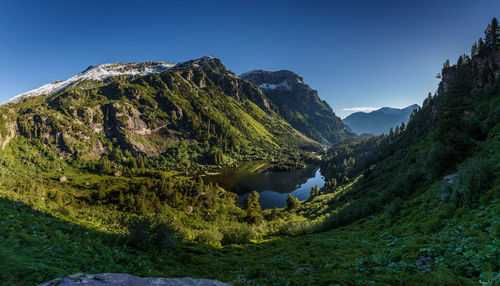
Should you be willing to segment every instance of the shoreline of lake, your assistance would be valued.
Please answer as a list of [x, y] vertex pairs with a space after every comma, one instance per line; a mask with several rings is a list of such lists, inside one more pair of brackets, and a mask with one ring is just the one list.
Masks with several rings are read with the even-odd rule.
[[240, 206], [251, 191], [257, 191], [260, 197], [259, 199], [262, 209], [268, 209], [276, 207], [281, 208], [285, 207], [288, 194], [291, 194], [302, 202], [309, 197], [311, 187], [317, 186], [321, 188], [325, 182], [318, 165], [309, 165], [304, 168], [291, 171], [277, 171], [267, 170], [263, 172], [259, 172], [267, 162], [254, 162], [245, 162], [241, 163], [236, 167], [230, 167], [221, 169], [218, 175], [204, 176], [211, 182], [216, 183], [229, 191], [236, 193], [239, 196], [237, 202]]

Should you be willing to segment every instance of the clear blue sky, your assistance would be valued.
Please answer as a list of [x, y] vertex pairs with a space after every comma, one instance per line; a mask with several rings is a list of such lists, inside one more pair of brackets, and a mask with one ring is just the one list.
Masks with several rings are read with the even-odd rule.
[[88, 66], [111, 62], [164, 61], [177, 62], [208, 55], [219, 57], [227, 67], [238, 74], [253, 69], [279, 70], [288, 69], [296, 72], [329, 103], [337, 114], [343, 117], [350, 112], [344, 109], [364, 107], [403, 106], [422, 102], [429, 91], [434, 92], [437, 86], [435, 76], [440, 70], [445, 59], [449, 58], [454, 62], [460, 53], [469, 53], [471, 44], [482, 36], [484, 28], [494, 15], [500, 17], [500, 1], [382, 1], [245, 1], [241, 0], [227, 1], [38, 1], [15, 1], [3, 0], [0, 5], [0, 102], [18, 94], [56, 80], [63, 80], [83, 70]]

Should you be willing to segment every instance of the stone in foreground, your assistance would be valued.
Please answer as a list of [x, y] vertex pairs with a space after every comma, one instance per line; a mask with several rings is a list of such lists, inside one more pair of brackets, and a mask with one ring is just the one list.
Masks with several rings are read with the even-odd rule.
[[78, 273], [65, 277], [56, 279], [39, 285], [40, 286], [71, 286], [75, 285], [98, 286], [149, 286], [154, 285], [177, 286], [226, 286], [231, 285], [216, 280], [185, 278], [160, 278], [150, 277], [146, 278], [138, 277], [127, 274], [106, 273], [102, 274], [84, 274]]

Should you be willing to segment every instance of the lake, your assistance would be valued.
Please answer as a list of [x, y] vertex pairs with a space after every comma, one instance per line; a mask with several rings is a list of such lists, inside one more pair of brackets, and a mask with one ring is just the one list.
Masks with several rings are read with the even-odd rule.
[[286, 200], [289, 193], [301, 201], [306, 200], [309, 196], [311, 187], [317, 185], [320, 189], [324, 184], [324, 177], [321, 175], [319, 166], [308, 166], [305, 168], [292, 171], [259, 173], [259, 169], [265, 168], [268, 164], [264, 162], [245, 162], [236, 167], [223, 169], [220, 174], [216, 175], [208, 176], [209, 180], [217, 183], [224, 188], [239, 195], [238, 204], [241, 205], [250, 192], [255, 191], [259, 192], [260, 197], [259, 201], [262, 209], [268, 209], [276, 207], [281, 208], [286, 207]]

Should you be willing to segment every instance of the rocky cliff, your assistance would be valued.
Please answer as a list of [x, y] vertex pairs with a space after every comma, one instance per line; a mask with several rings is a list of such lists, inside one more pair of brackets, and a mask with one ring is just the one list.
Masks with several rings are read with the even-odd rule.
[[354, 136], [354, 134], [335, 114], [330, 106], [318, 96], [318, 92], [307, 85], [300, 76], [293, 72], [284, 70], [273, 72], [261, 70], [254, 70], [241, 75], [242, 78], [255, 84], [261, 88], [265, 94], [277, 108], [279, 114], [295, 128], [307, 136], [317, 141], [327, 145], [337, 143], [346, 138]]

